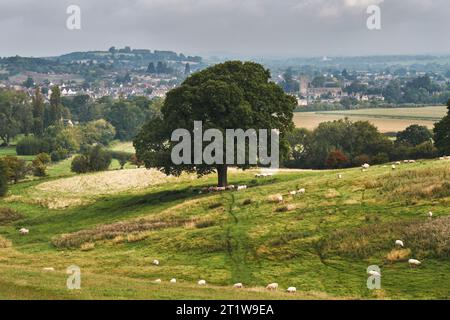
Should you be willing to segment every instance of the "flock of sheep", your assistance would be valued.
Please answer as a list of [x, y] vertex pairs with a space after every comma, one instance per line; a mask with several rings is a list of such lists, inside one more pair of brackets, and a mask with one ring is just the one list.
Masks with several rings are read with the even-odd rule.
[[[247, 189], [247, 185], [240, 185], [238, 186], [230, 185], [226, 187], [209, 187], [199, 192], [201, 193], [206, 192], [217, 192], [229, 190], [236, 190], [238, 191]], [[282, 203], [284, 200], [283, 195], [277, 194], [269, 197], [269, 201], [277, 203]], [[302, 188], [297, 190], [289, 191], [289, 195], [294, 197], [298, 194], [306, 194], [306, 188]], [[412, 269], [413, 268], [420, 266], [422, 262], [416, 259], [409, 259], [408, 263]], [[271, 283], [266, 286], [266, 290], [273, 291], [278, 290], [278, 283]], [[395, 247], [404, 248], [404, 242], [401, 240], [395, 240]], [[255, 174], [255, 178], [265, 178], [273, 176], [270, 174]], [[380, 273], [371, 269], [368, 273], [373, 276], [381, 277]], [[296, 287], [288, 287], [285, 292], [292, 293], [296, 293]], [[22, 228], [18, 231], [23, 235], [29, 234], [29, 229]], [[244, 287], [242, 283], [235, 283], [232, 288], [240, 289]], [[370, 164], [366, 163], [362, 165], [362, 171], [366, 171], [370, 168]], [[202, 286], [206, 286], [206, 280], [202, 279], [198, 281], [198, 285]], [[401, 164], [401, 162], [396, 162], [392, 165], [392, 169], [395, 170], [397, 166]], [[153, 265], [158, 266], [160, 265], [159, 260], [153, 260]], [[403, 163], [415, 163], [415, 160], [404, 160]], [[177, 283], [176, 278], [172, 278], [169, 282], [173, 284]], [[450, 160], [450, 156], [438, 158], [441, 160]], [[431, 211], [426, 214], [430, 219], [434, 216]], [[54, 268], [44, 268], [43, 271], [54, 271]], [[337, 176], [338, 180], [343, 178], [342, 174], [338, 174]], [[156, 279], [154, 283], [161, 283], [162, 279]]]
[[[276, 291], [279, 287], [278, 283], [271, 283], [266, 286], [266, 290], [272, 291]], [[241, 283], [235, 283], [232, 288], [241, 289], [245, 286]], [[204, 286], [207, 284], [205, 279], [201, 279], [196, 283], [200, 286]], [[296, 292], [296, 288], [294, 287], [290, 287], [286, 289], [286, 292], [290, 293], [294, 293]], [[156, 259], [152, 261], [153, 265], [158, 266], [160, 265], [160, 261]], [[174, 284], [178, 281], [174, 278], [170, 279], [170, 283]], [[162, 279], [157, 279], [153, 282], [158, 284], [162, 283]]]

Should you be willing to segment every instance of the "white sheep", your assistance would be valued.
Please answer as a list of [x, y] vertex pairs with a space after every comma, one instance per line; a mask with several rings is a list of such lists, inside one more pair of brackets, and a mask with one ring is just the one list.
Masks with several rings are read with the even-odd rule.
[[408, 263], [411, 266], [409, 267], [413, 267], [411, 268], [419, 266], [421, 265], [421, 262], [418, 260], [414, 259], [410, 259], [409, 258]]
[[156, 260], [153, 260], [152, 264], [156, 266], [159, 266], [160, 263], [159, 260], [155, 259]]
[[433, 212], [431, 211], [429, 211], [427, 215], [430, 219], [431, 218], [433, 217]]
[[296, 287], [290, 287], [285, 290], [289, 293], [295, 293], [296, 291]]
[[304, 188], [300, 188], [302, 189], [297, 190], [297, 193], [301, 194], [305, 194], [306, 193], [306, 189]]
[[404, 244], [402, 240], [396, 240], [395, 243], [395, 245], [400, 247], [404, 247]]
[[158, 283], [158, 284], [162, 282], [162, 280], [160, 279], [156, 279], [155, 281], [154, 279], [154, 283]]
[[270, 283], [272, 284], [268, 284], [266, 288], [267, 289], [272, 291], [273, 290], [277, 290], [278, 288], [278, 283]]
[[241, 283], [237, 283], [232, 286], [235, 288], [240, 288], [238, 289], [243, 288], [243, 284]]
[[234, 190], [235, 188], [235, 186], [233, 185], [229, 185], [225, 188], [228, 190]]
[[342, 179], [342, 174], [339, 174], [337, 175], [338, 179]]
[[370, 167], [370, 165], [366, 163], [362, 165], [362, 168], [365, 169], [369, 169]]
[[29, 234], [29, 229], [23, 228], [22, 227], [19, 231], [19, 233], [23, 235], [28, 234]]
[[260, 178], [261, 176], [261, 174], [255, 174], [255, 178]]
[[290, 191], [289, 194], [293, 196], [295, 196], [297, 192], [298, 191]]
[[402, 162], [399, 161], [395, 162], [395, 165], [401, 165], [401, 163]]
[[377, 277], [381, 277], [381, 274], [379, 272], [372, 270], [368, 271], [368, 273], [369, 275]]
[[56, 270], [52, 267], [47, 267], [42, 269], [44, 270], [42, 271], [51, 272], [55, 271]]
[[174, 278], [173, 277], [170, 281], [170, 283], [175, 283], [178, 281]]
[[243, 190], [247, 189], [247, 186], [245, 185], [241, 185], [237, 187], [237, 191]]
[[396, 165], [392, 165], [392, 170], [396, 170]]
[[226, 189], [226, 187], [217, 187], [217, 189], [215, 190], [220, 191], [225, 191]]
[[269, 197], [269, 201], [273, 202], [277, 202], [279, 203], [283, 202], [283, 196], [280, 194], [276, 194], [278, 195], [273, 195]]
[[203, 280], [199, 280], [198, 283], [198, 285], [203, 285], [201, 286], [206, 285], [206, 281], [202, 279]]

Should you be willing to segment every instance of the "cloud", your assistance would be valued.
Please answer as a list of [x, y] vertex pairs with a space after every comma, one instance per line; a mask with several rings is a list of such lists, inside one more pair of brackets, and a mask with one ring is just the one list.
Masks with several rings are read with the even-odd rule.
[[[152, 49], [170, 49], [192, 53], [227, 52], [257, 55], [346, 55], [431, 52], [450, 53], [450, 44], [446, 39], [446, 30], [450, 30], [450, 20], [446, 17], [450, 9], [450, 1], [445, 0], [151, 0], [16, 0], [1, 2], [0, 7], [0, 55], [46, 55], [78, 50], [105, 49], [112, 45], [119, 46], [127, 45]], [[82, 30], [69, 32], [66, 27], [66, 7], [72, 4], [80, 5], [82, 12]], [[366, 27], [366, 7], [373, 4], [381, 6], [382, 31], [369, 31]]]

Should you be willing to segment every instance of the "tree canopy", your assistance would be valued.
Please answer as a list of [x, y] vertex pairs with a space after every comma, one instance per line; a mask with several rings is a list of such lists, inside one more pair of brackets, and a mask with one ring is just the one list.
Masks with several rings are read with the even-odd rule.
[[[199, 175], [207, 174], [217, 170], [221, 187], [227, 185], [227, 165], [223, 164], [212, 165], [200, 164], [202, 165], [186, 164], [176, 165], [172, 163], [170, 156], [171, 150], [176, 143], [170, 141], [172, 132], [182, 127], [192, 133], [194, 129], [194, 121], [203, 121], [203, 130], [216, 129], [223, 133], [228, 129], [241, 129], [245, 131], [249, 129], [278, 129], [280, 133], [280, 155], [285, 155], [288, 151], [286, 133], [293, 128], [292, 118], [294, 110], [297, 104], [295, 98], [285, 94], [279, 86], [270, 81], [270, 72], [258, 64], [251, 62], [229, 61], [193, 74], [178, 87], [170, 91], [161, 110], [161, 115], [153, 117], [142, 129], [134, 142], [138, 158], [143, 161], [146, 167], [156, 167], [167, 174], [178, 175], [184, 171], [195, 172]], [[237, 166], [245, 169], [249, 164]]]

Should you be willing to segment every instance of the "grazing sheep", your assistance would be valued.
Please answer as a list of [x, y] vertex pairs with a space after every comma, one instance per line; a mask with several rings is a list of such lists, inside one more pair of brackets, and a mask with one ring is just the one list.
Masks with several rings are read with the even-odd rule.
[[161, 279], [158, 279], [154, 280], [154, 283], [161, 283], [162, 282]]
[[240, 288], [238, 289], [243, 288], [243, 284], [241, 283], [237, 283], [232, 286], [235, 288]]
[[395, 243], [395, 245], [400, 247], [404, 247], [404, 245], [403, 241], [399, 240], [396, 240]]
[[416, 163], [416, 161], [414, 160], [409, 160], [409, 163]]
[[289, 293], [295, 293], [296, 291], [296, 287], [290, 287], [285, 290]]
[[306, 189], [304, 188], [302, 188], [298, 190], [297, 193], [301, 194], [305, 194], [306, 193]]
[[412, 269], [413, 268], [421, 265], [421, 262], [418, 260], [414, 259], [410, 259], [409, 258], [408, 263]]
[[152, 264], [156, 266], [159, 266], [160, 263], [159, 260], [155, 260], [157, 259], [153, 260]]
[[370, 167], [370, 165], [366, 163], [362, 165], [362, 168], [365, 169], [369, 169]]
[[217, 187], [217, 189], [215, 190], [220, 191], [225, 191], [226, 189], [226, 187]]
[[237, 191], [243, 190], [247, 189], [247, 186], [246, 185], [242, 185], [237, 187]]
[[293, 196], [295, 196], [297, 192], [295, 191], [290, 191], [289, 194]]
[[427, 215], [430, 219], [431, 218], [433, 217], [433, 212], [429, 211]]
[[255, 178], [260, 178], [261, 176], [261, 174], [255, 174]]
[[51, 272], [55, 271], [56, 270], [52, 267], [47, 267], [42, 269], [44, 270], [42, 271]]
[[272, 283], [268, 285], [267, 285], [266, 289], [273, 291], [273, 290], [277, 290], [278, 288], [278, 283]]
[[23, 228], [22, 227], [19, 231], [19, 233], [23, 235], [28, 234], [29, 234], [29, 229]]
[[198, 283], [198, 285], [206, 285], [206, 281], [204, 280], [199, 280]]
[[274, 202], [280, 203], [283, 202], [283, 196], [280, 194], [276, 194], [278, 195], [273, 195], [269, 197], [269, 201]]
[[392, 170], [396, 170], [396, 165], [392, 165]]
[[233, 185], [229, 185], [225, 188], [228, 190], [234, 190], [235, 188], [235, 186]]
[[342, 179], [342, 174], [339, 174], [337, 175], [338, 179]]
[[173, 277], [170, 281], [170, 283], [175, 283], [178, 281], [174, 278]]
[[379, 272], [372, 270], [368, 271], [368, 273], [369, 275], [377, 277], [381, 277], [381, 274]]
[[395, 162], [395, 165], [401, 165], [401, 163], [402, 162], [399, 161]]

